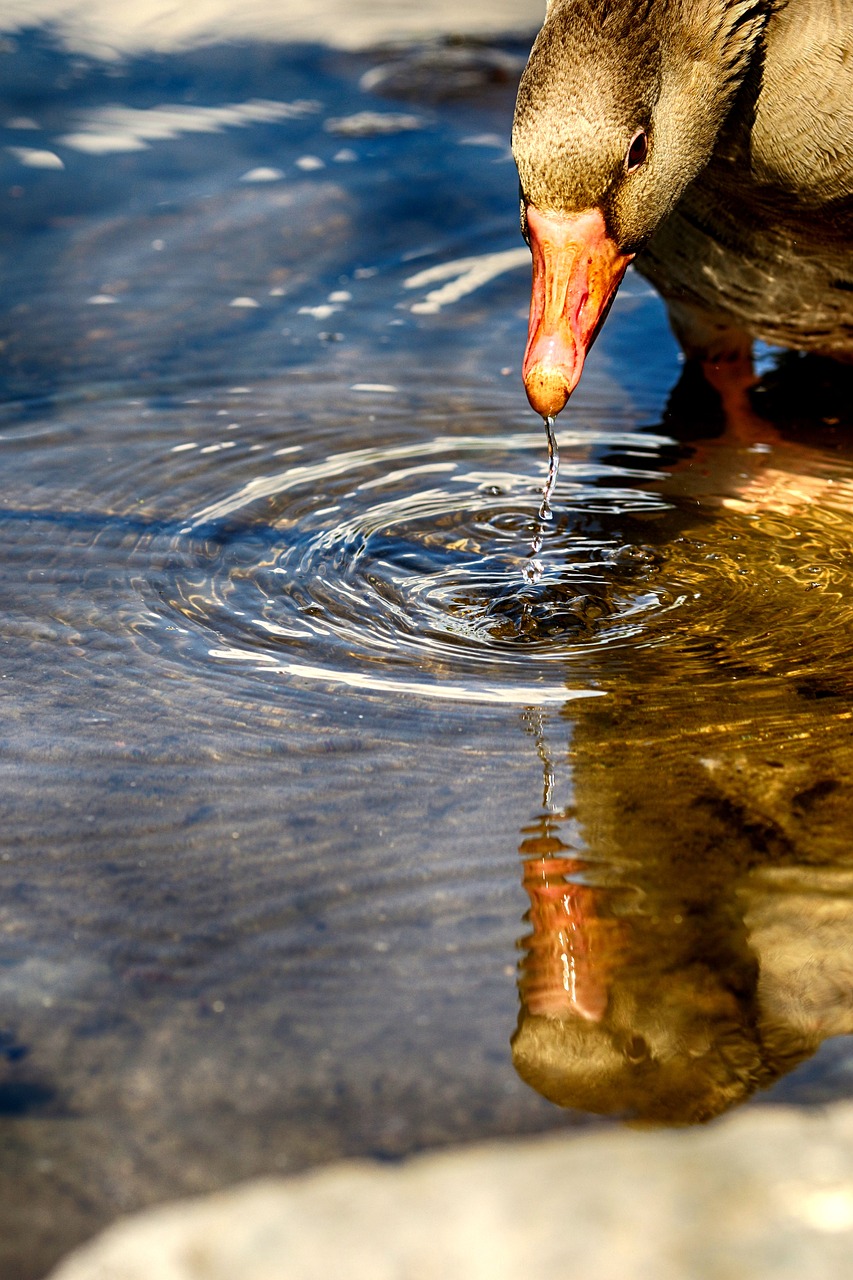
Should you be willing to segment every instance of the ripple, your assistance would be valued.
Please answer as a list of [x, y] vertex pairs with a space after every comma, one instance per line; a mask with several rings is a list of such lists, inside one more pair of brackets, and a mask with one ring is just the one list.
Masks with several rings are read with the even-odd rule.
[[[377, 442], [374, 446], [307, 458], [309, 445], [288, 447], [284, 470], [266, 471], [197, 509], [168, 548], [168, 573], [154, 574], [154, 609], [173, 630], [177, 614], [209, 661], [329, 685], [480, 703], [542, 705], [601, 695], [637, 663], [666, 662], [675, 689], [749, 679], [758, 698], [768, 678], [783, 676], [823, 688], [846, 683], [853, 594], [847, 465], [791, 454], [792, 471], [767, 468], [733, 480], [726, 466], [717, 471], [725, 492], [696, 502], [695, 476], [656, 470], [663, 439], [620, 433], [560, 433], [564, 459], [550, 520], [538, 516], [546, 462], [539, 432], [502, 435], [466, 435]], [[621, 456], [619, 466], [595, 458]], [[538, 572], [529, 572], [534, 549]]]
[[[658, 496], [632, 483], [657, 474], [585, 460], [566, 460], [555, 500], [557, 518], [540, 528], [537, 517], [541, 483], [517, 469], [543, 453], [540, 433], [519, 433], [508, 437], [460, 436], [354, 450], [307, 463], [295, 460], [284, 470], [255, 479], [195, 513], [174, 549], [169, 572], [156, 582], [160, 607], [180, 614], [207, 643], [210, 658], [333, 685], [412, 693], [440, 699], [517, 704], [557, 703], [601, 693], [577, 665], [604, 647], [632, 642], [652, 614], [672, 608], [674, 600], [653, 583], [661, 558], [652, 547], [625, 545], [617, 535], [591, 531], [584, 514], [648, 512], [666, 508]], [[541, 577], [526, 582], [524, 574], [535, 535], [542, 534]]]
[[[665, 438], [615, 430], [560, 431], [563, 464], [550, 520], [539, 519], [541, 490], [548, 468], [541, 431], [482, 434], [480, 415], [470, 412], [460, 434], [417, 435], [392, 399], [373, 404], [366, 447], [332, 451], [342, 427], [322, 421], [299, 443], [284, 443], [273, 396], [240, 396], [241, 412], [215, 399], [156, 408], [157, 434], [182, 443], [152, 454], [150, 418], [134, 406], [90, 408], [85, 432], [52, 424], [52, 466], [31, 467], [32, 449], [45, 443], [39, 428], [5, 432], [4, 455], [14, 505], [3, 509], [9, 548], [40, 546], [42, 591], [59, 573], [65, 598], [61, 617], [75, 616], [75, 635], [96, 625], [100, 643], [128, 641], [127, 659], [148, 682], [152, 658], [187, 680], [213, 675], [219, 700], [250, 683], [310, 684], [492, 705], [556, 705], [617, 690], [665, 669], [669, 701], [692, 697], [697, 685], [738, 688], [756, 704], [774, 695], [768, 684], [781, 676], [810, 698], [847, 694], [853, 672], [847, 638], [853, 625], [853, 483], [849, 459], [779, 444], [771, 454], [722, 444], [702, 468], [664, 469]], [[46, 476], [58, 486], [60, 511], [39, 510]], [[104, 439], [122, 411], [123, 449], [105, 450]], [[224, 414], [219, 438], [206, 427], [212, 411]], [[70, 589], [84, 580], [97, 600]], [[183, 432], [166, 430], [179, 414]]]
[[[701, 660], [702, 673], [751, 678], [778, 677], [817, 679], [825, 684], [843, 676], [845, 688], [849, 687], [850, 665], [849, 633], [853, 627], [853, 524], [841, 493], [834, 491], [789, 509], [749, 509], [741, 499], [726, 502], [707, 534], [677, 536], [667, 549], [666, 579], [676, 604], [664, 626], [651, 628], [647, 643], [669, 646], [681, 666]], [[804, 476], [789, 475], [789, 490], [803, 483]], [[850, 482], [842, 487], [849, 497]]]

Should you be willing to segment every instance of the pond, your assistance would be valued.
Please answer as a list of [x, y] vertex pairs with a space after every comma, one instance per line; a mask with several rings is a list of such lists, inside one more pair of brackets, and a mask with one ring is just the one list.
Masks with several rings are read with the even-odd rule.
[[853, 459], [848, 389], [824, 365], [762, 351], [754, 412], [724, 426], [714, 400], [684, 374], [659, 298], [632, 270], [558, 429], [562, 462], [550, 522], [537, 519], [548, 449], [519, 382], [530, 276], [507, 137], [525, 41], [430, 42], [348, 53], [320, 44], [232, 43], [110, 60], [71, 54], [47, 31], [28, 30], [2, 43], [0, 481], [4, 821], [0, 850], [0, 1268], [5, 1280], [36, 1280], [61, 1253], [120, 1213], [154, 1201], [359, 1154], [388, 1159], [462, 1140], [620, 1122], [698, 1123], [737, 1105], [813, 1104], [851, 1093], [853, 1013], [853, 739]]

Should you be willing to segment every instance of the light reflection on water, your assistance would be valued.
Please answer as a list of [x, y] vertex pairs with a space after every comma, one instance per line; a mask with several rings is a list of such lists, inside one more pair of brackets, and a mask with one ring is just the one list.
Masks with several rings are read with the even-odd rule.
[[[513, 87], [487, 70], [466, 97], [442, 97], [440, 57], [341, 55], [318, 49], [223, 50], [112, 66], [73, 64], [35, 35], [4, 54], [10, 89], [0, 166], [4, 270], [0, 600], [6, 820], [0, 875], [0, 1102], [8, 1153], [0, 1203], [3, 1276], [39, 1276], [56, 1253], [122, 1208], [346, 1154], [395, 1154], [459, 1139], [589, 1122], [583, 1111], [559, 1112], [515, 1075], [508, 1041], [517, 1017], [516, 940], [524, 940], [515, 1057], [520, 1073], [565, 1104], [679, 1121], [701, 1119], [752, 1094], [804, 1103], [849, 1092], [848, 975], [853, 457], [813, 368], [794, 362], [767, 376], [765, 422], [701, 426], [702, 402], [671, 390], [680, 372], [659, 304], [638, 276], [628, 278], [560, 430], [561, 472], [533, 583], [524, 580], [548, 460], [516, 375], [525, 327], [527, 272], [519, 269], [513, 169], [503, 150]], [[421, 124], [389, 132], [363, 113], [405, 114], [368, 85], [401, 84], [400, 58], [428, 88], [404, 106]], [[105, 156], [67, 142], [108, 120], [146, 146]], [[233, 104], [306, 102], [314, 109], [234, 120]], [[28, 167], [20, 147], [52, 152], [64, 167]], [[48, 1206], [54, 1236], [32, 1227]]]
[[[346, 452], [265, 476], [195, 514], [189, 530], [196, 537], [185, 573], [163, 588], [163, 604], [224, 641], [211, 656], [266, 664], [272, 669], [362, 688], [417, 690], [425, 696], [507, 704], [558, 703], [596, 691], [569, 687], [566, 665], [592, 648], [637, 633], [639, 617], [660, 602], [637, 585], [648, 573], [653, 553], [578, 535], [577, 518], [588, 502], [616, 511], [655, 509], [655, 496], [626, 486], [641, 470], [582, 461], [565, 463], [560, 493], [566, 512], [560, 528], [549, 530], [541, 580], [524, 585], [522, 573], [537, 525], [537, 485], [508, 468], [517, 457], [527, 462], [540, 442], [532, 433], [506, 436], [438, 436], [419, 443]], [[596, 483], [610, 479], [627, 483], [624, 491]], [[615, 447], [627, 441], [615, 435], [598, 441]], [[588, 442], [575, 439], [575, 448], [584, 456]]]

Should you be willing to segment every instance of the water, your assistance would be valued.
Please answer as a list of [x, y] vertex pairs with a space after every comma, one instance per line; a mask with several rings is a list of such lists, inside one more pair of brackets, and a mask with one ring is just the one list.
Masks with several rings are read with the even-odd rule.
[[548, 472], [542, 494], [542, 498], [538, 514], [538, 525], [531, 548], [529, 562], [524, 568], [522, 574], [525, 581], [532, 584], [538, 583], [541, 579], [544, 569], [543, 563], [538, 557], [543, 545], [547, 523], [551, 521], [553, 516], [551, 504], [556, 488], [559, 470], [559, 450], [556, 437], [555, 418], [547, 417], [544, 421], [546, 430], [548, 450]]
[[601, 1123], [607, 1114], [689, 1124], [737, 1104], [812, 1103], [850, 1094], [850, 890], [853, 453], [842, 419], [850, 398], [816, 365], [764, 357], [759, 412], [721, 430], [712, 407], [685, 382], [659, 300], [631, 273], [558, 430], [562, 466], [552, 494], [542, 432], [519, 383], [529, 281], [506, 139], [522, 45], [350, 55], [319, 46], [233, 46], [108, 63], [73, 56], [32, 32], [3, 47], [0, 245], [4, 274], [0, 499], [4, 809], [0, 910], [0, 1246], [4, 1279], [40, 1276], [59, 1253], [125, 1209], [262, 1173], [291, 1171], [347, 1154], [388, 1157], [464, 1139]]

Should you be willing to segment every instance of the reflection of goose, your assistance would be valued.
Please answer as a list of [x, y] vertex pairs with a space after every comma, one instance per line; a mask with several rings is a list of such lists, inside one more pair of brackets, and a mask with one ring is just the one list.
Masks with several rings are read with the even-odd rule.
[[[598, 673], [609, 695], [567, 707], [571, 766], [560, 779], [547, 743], [545, 715], [527, 718], [545, 773], [539, 813], [522, 830], [523, 885], [530, 903], [519, 974], [520, 1018], [513, 1039], [513, 1062], [524, 1081], [557, 1104], [667, 1124], [706, 1121], [781, 1079], [831, 1037], [853, 1034], [853, 745], [850, 738], [851, 651], [804, 644], [803, 608], [819, 597], [828, 634], [849, 634], [848, 591], [808, 588], [793, 557], [781, 570], [777, 557], [767, 576], [754, 555], [749, 592], [775, 594], [778, 619], [793, 618], [790, 633], [782, 620], [746, 637], [724, 595], [725, 574], [713, 583], [711, 608], [686, 613], [675, 643], [643, 648], [642, 682], [617, 650], [597, 652]], [[726, 512], [717, 525], [702, 525], [701, 562], [724, 554], [734, 530], [745, 531]], [[785, 529], [777, 520], [769, 537], [754, 522], [755, 539], [821, 544], [801, 511]], [[849, 546], [851, 514], [843, 496], [830, 515], [839, 546]], [[673, 539], [673, 557], [691, 558], [691, 540]], [[796, 636], [795, 654], [785, 666], [790, 636]], [[808, 472], [804, 446], [795, 454]]]
[[[524, 884], [531, 901], [520, 979], [521, 1010], [512, 1053], [518, 1073], [536, 1090], [560, 1105], [666, 1123], [696, 1123], [712, 1118], [774, 1082], [816, 1051], [825, 1038], [853, 1033], [853, 869], [843, 863], [818, 867], [757, 865], [731, 887], [715, 867], [672, 875], [672, 866], [639, 865], [605, 866], [572, 853], [557, 834], [573, 814], [553, 815], [526, 829], [523, 845]], [[722, 794], [730, 780], [717, 778]]]
[[752, 338], [847, 360], [853, 359], [853, 13], [848, 0], [600, 0], [551, 0], [520, 87], [512, 142], [521, 180], [523, 222], [534, 256], [533, 298], [524, 379], [530, 403], [543, 415], [560, 412], [580, 377], [583, 361], [631, 257], [642, 250], [638, 265], [666, 297], [674, 330], [689, 356], [734, 369], [747, 365]]

